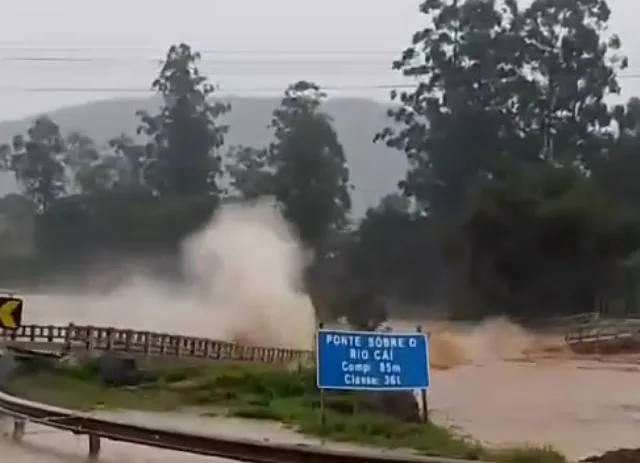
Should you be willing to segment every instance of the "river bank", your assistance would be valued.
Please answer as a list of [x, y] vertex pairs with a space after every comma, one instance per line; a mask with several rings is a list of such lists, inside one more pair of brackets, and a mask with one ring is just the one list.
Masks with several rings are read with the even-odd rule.
[[[564, 457], [549, 448], [531, 447], [492, 449], [454, 428], [434, 424], [406, 423], [373, 409], [357, 394], [329, 394], [327, 398], [324, 424], [320, 421], [319, 396], [315, 388], [314, 371], [291, 372], [256, 366], [236, 366], [232, 365], [185, 369], [167, 369], [149, 372], [143, 383], [134, 387], [108, 388], [100, 382], [92, 365], [24, 370], [9, 383], [9, 390], [29, 399], [102, 414], [115, 413], [124, 418], [155, 416], [159, 413], [177, 412], [186, 409], [190, 411], [183, 423], [198, 423], [197, 429], [228, 429], [231, 425], [230, 417], [267, 421], [270, 431], [259, 436], [285, 436], [288, 441], [295, 438], [302, 440], [301, 434], [318, 439], [390, 449], [412, 449], [420, 454], [504, 462], [564, 462]], [[141, 411], [152, 412], [152, 415], [141, 414]], [[118, 412], [123, 409], [140, 411]]]

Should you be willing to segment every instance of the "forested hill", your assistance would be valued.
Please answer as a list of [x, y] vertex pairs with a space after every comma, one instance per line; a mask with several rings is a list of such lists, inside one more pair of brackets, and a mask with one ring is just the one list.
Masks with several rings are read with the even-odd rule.
[[[321, 83], [300, 80], [289, 83], [278, 100], [233, 99], [229, 104], [202, 104], [217, 95], [199, 70], [200, 54], [187, 43], [171, 44], [149, 94], [163, 98], [159, 112], [151, 100], [101, 103], [54, 113], [0, 130], [1, 169], [20, 180], [20, 192], [2, 199], [0, 210], [6, 220], [0, 255], [0, 282], [22, 280], [34, 285], [65, 269], [83, 277], [94, 260], [175, 256], [184, 237], [201, 226], [222, 203], [271, 196], [305, 247], [317, 257], [305, 270], [305, 286], [324, 320], [347, 314], [354, 326], [370, 326], [384, 316], [378, 295], [425, 307], [444, 307], [453, 317], [476, 318], [499, 314], [527, 318], [584, 312], [600, 306], [612, 313], [635, 312], [639, 306], [637, 271], [628, 271], [640, 246], [640, 98], [631, 98], [624, 104], [608, 104], [608, 98], [619, 95], [622, 79], [632, 77], [618, 38], [609, 31], [607, 1], [578, 0], [567, 2], [532, 1], [528, 4], [463, 0], [455, 4], [426, 1], [421, 6], [428, 28], [413, 32], [414, 40], [392, 67], [417, 83], [390, 96], [395, 108], [360, 100], [328, 100]], [[144, 137], [135, 141], [119, 133], [132, 133], [140, 125]], [[352, 199], [358, 216], [371, 204], [359, 223], [352, 221]], [[401, 179], [401, 194], [382, 196], [393, 192]], [[403, 148], [404, 154], [386, 149], [384, 145]], [[110, 147], [97, 146], [110, 137]]]
[[[350, 169], [351, 180], [355, 188], [352, 194], [354, 216], [362, 216], [367, 208], [376, 205], [382, 196], [397, 190], [397, 182], [404, 177], [407, 167], [406, 157], [401, 152], [391, 149], [381, 143], [373, 144], [374, 134], [390, 122], [385, 116], [388, 105], [378, 103], [372, 100], [352, 98], [333, 98], [326, 101], [324, 109], [334, 120], [334, 126], [344, 147]], [[75, 106], [71, 106], [48, 112], [48, 116], [60, 126], [62, 132], [79, 131], [101, 143], [121, 133], [134, 134], [139, 121], [135, 114], [137, 110], [156, 111], [160, 100], [152, 98], [134, 98], [99, 101]], [[231, 104], [232, 110], [219, 119], [230, 125], [229, 134], [225, 142], [226, 146], [238, 144], [258, 147], [267, 145], [273, 137], [267, 126], [271, 119], [273, 110], [280, 104], [280, 98], [256, 97], [232, 97], [224, 99]], [[25, 133], [36, 117], [35, 115], [21, 120], [0, 122], [0, 143], [9, 143], [16, 134]], [[5, 194], [10, 185], [14, 185], [13, 174], [0, 173], [0, 194]]]

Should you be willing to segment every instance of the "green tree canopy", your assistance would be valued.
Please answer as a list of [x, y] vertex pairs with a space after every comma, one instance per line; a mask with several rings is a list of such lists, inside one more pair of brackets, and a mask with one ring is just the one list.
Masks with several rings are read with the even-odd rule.
[[288, 87], [279, 107], [274, 111], [270, 127], [273, 131], [274, 141], [270, 146], [266, 161], [267, 168], [273, 173], [272, 191], [283, 208], [284, 216], [295, 225], [303, 241], [316, 251], [322, 248], [325, 240], [332, 231], [344, 227], [351, 207], [349, 173], [344, 151], [329, 117], [321, 111], [322, 100], [326, 97], [318, 85], [303, 80]]
[[141, 119], [140, 132], [146, 134], [150, 139], [149, 149], [152, 160], [147, 167], [147, 182], [157, 193], [178, 196], [191, 196], [205, 194], [220, 194], [218, 178], [222, 173], [221, 156], [218, 150], [224, 143], [224, 136], [227, 131], [227, 126], [217, 123], [217, 119], [231, 109], [229, 105], [211, 102], [210, 98], [215, 89], [200, 72], [197, 66], [201, 54], [193, 51], [189, 45], [183, 44], [170, 46], [158, 77], [151, 86], [163, 99], [163, 105], [158, 114], [152, 115], [143, 111], [138, 113]]

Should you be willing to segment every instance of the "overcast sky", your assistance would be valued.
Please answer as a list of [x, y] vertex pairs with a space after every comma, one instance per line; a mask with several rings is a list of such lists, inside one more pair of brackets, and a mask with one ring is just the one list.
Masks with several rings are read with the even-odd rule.
[[[390, 63], [409, 42], [412, 33], [420, 27], [423, 20], [418, 12], [419, 1], [413, 0], [203, 0], [108, 0], [0, 0], [0, 14], [3, 24], [0, 32], [0, 120], [18, 118], [72, 104], [113, 97], [143, 95], [157, 72], [157, 64], [170, 44], [184, 41], [203, 52], [202, 70], [213, 78], [226, 92], [244, 95], [280, 94], [287, 84], [302, 78], [313, 80], [329, 88], [332, 95], [357, 95], [386, 100], [389, 90], [374, 87], [403, 83], [403, 79], [390, 69]], [[631, 67], [622, 83], [625, 95], [640, 94], [640, 72], [640, 50], [634, 50], [633, 44], [640, 41], [637, 15], [640, 11], [638, 0], [608, 0], [614, 12], [610, 28], [619, 34], [626, 45], [624, 51], [630, 57]], [[63, 59], [59, 62], [32, 60], [42, 57]]]

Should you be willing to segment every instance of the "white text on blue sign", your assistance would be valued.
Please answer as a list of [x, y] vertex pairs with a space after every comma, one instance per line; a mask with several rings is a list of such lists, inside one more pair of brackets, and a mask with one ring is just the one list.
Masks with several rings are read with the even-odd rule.
[[428, 359], [426, 335], [418, 334], [411, 335], [386, 333], [360, 332], [320, 331], [318, 338], [318, 387], [353, 389], [402, 389], [425, 388], [429, 385]]

